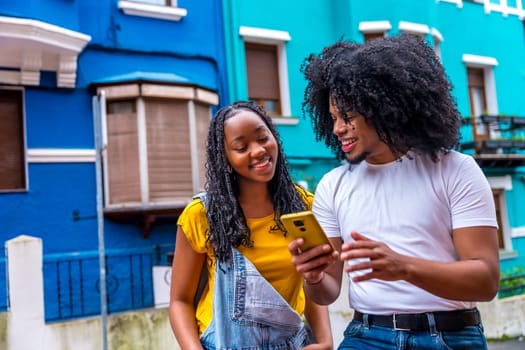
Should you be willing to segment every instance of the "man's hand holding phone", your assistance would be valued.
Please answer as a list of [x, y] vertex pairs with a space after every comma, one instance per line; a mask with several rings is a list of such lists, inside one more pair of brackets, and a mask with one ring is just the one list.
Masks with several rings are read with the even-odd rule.
[[312, 212], [308, 211], [282, 215], [281, 221], [287, 230], [287, 232], [294, 240], [288, 244], [288, 248], [292, 256], [292, 261], [298, 272], [302, 273], [306, 283], [310, 285], [320, 284], [324, 277], [325, 271], [334, 261], [339, 260], [339, 253], [330, 240], [325, 234]]

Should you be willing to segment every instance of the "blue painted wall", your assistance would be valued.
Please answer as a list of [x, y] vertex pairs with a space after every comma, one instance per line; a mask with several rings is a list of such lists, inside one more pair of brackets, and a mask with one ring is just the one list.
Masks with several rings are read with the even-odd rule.
[[[94, 92], [89, 85], [109, 77], [137, 72], [172, 74], [184, 77], [190, 82], [217, 91], [221, 105], [228, 100], [222, 12], [221, 2], [212, 0], [178, 0], [178, 6], [187, 9], [187, 15], [180, 22], [127, 15], [118, 9], [118, 0], [77, 0], [73, 1], [55, 0], [45, 1], [20, 0], [0, 2], [0, 15], [37, 20], [91, 36], [91, 39], [79, 56], [75, 89], [57, 88], [55, 72], [41, 72], [41, 85], [34, 87], [24, 87], [25, 128], [27, 148], [74, 149], [94, 149], [94, 136], [92, 100]], [[97, 257], [98, 241], [95, 163], [28, 163], [28, 192], [0, 193], [0, 243], [24, 234], [42, 238], [46, 262], [81, 256]], [[174, 219], [154, 225], [147, 239], [142, 239], [142, 226], [105, 219], [104, 223], [105, 251], [118, 255], [137, 250], [146, 251], [162, 246], [162, 254], [174, 248], [176, 227]], [[46, 318], [53, 319], [60, 314], [52, 294], [57, 289], [50, 277], [46, 282]], [[121, 284], [119, 288], [107, 291], [114, 300], [120, 302], [128, 297], [118, 294], [130, 288]], [[86, 308], [98, 310], [99, 304], [91, 279], [88, 293], [94, 293]], [[131, 275], [137, 273], [151, 279], [151, 271], [112, 271], [113, 275]], [[88, 274], [98, 277], [98, 265], [92, 262], [85, 267]], [[151, 304], [151, 285], [144, 285], [140, 293], [146, 293], [146, 301]], [[129, 306], [129, 299], [112, 306], [120, 310]], [[0, 288], [4, 283], [4, 276], [0, 275]], [[132, 307], [145, 307], [134, 303]], [[163, 255], [162, 264], [167, 262]], [[0, 309], [5, 305], [0, 301]]]

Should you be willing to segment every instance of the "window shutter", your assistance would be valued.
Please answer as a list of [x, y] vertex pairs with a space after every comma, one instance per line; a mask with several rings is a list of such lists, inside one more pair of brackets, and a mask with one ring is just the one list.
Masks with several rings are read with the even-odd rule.
[[193, 193], [189, 129], [187, 101], [152, 99], [147, 99], [145, 105], [146, 105], [148, 162], [148, 170], [150, 202], [164, 202], [186, 200], [192, 197]]
[[369, 42], [376, 39], [381, 39], [385, 37], [385, 33], [383, 32], [372, 32], [368, 33], [364, 33], [364, 39], [365, 43]]
[[25, 168], [24, 145], [24, 137], [22, 107], [22, 91], [14, 90], [0, 90], [0, 186], [0, 190], [14, 190], [25, 189]]
[[468, 67], [467, 69], [468, 81], [468, 85], [473, 87], [484, 88], [484, 74], [483, 69], [479, 68], [474, 68]]
[[108, 108], [107, 121], [107, 129], [108, 141], [107, 148], [107, 155], [109, 194], [109, 204], [118, 204], [141, 203], [138, 138], [137, 121], [136, 113], [111, 113], [111, 109]]
[[246, 59], [248, 86], [248, 92], [250, 99], [259, 100], [271, 100], [280, 101], [280, 96], [278, 69], [277, 50], [277, 46], [246, 43]]

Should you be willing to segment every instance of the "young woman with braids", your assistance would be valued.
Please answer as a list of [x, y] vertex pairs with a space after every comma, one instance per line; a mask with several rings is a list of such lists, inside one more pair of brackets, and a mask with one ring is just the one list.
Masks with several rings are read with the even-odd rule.
[[[314, 304], [304, 296], [301, 274], [296, 271], [287, 248], [292, 238], [287, 237], [278, 217], [282, 214], [305, 210], [311, 207], [312, 195], [292, 182], [277, 133], [269, 116], [256, 103], [242, 101], [220, 109], [211, 121], [207, 140], [206, 181], [206, 194], [189, 203], [179, 218], [172, 274], [169, 316], [174, 333], [182, 349], [329, 349], [333, 346], [327, 307]], [[201, 271], [208, 274], [208, 282], [195, 310], [194, 301]], [[303, 321], [303, 314], [311, 330], [311, 334]]]
[[340, 294], [343, 269], [349, 276], [348, 297], [354, 316], [338, 349], [426, 349], [484, 350], [487, 346], [476, 301], [489, 301], [497, 294], [499, 279], [499, 265], [496, 215], [491, 190], [483, 173], [472, 157], [453, 150], [458, 142], [460, 119], [451, 92], [452, 87], [437, 56], [423, 40], [407, 35], [373, 40], [364, 45], [340, 42], [328, 47], [319, 55], [314, 54], [307, 58], [303, 71], [308, 82], [303, 107], [311, 116], [317, 136], [340, 157], [344, 156], [349, 162], [325, 174], [316, 188], [313, 211], [338, 252], [328, 253], [328, 244], [300, 253], [301, 240], [294, 240], [289, 246], [294, 265], [304, 275], [306, 296], [321, 304], [331, 304]]

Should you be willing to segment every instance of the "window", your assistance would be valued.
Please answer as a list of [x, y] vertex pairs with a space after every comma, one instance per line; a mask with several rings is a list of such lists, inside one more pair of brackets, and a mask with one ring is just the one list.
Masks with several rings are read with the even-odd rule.
[[105, 208], [138, 208], [161, 206], [182, 207], [192, 198], [193, 194], [203, 190], [204, 184], [205, 145], [212, 106], [218, 104], [218, 97], [214, 92], [197, 87], [142, 83], [97, 88], [99, 92], [103, 91], [106, 97], [105, 119], [103, 118], [103, 136], [105, 148], [103, 156], [105, 187]]
[[363, 33], [365, 43], [376, 39], [383, 38], [385, 37], [385, 33]]
[[[257, 101], [260, 104], [274, 117], [285, 116], [290, 116], [291, 114], [288, 79], [288, 75], [285, 42], [291, 39], [288, 32], [266, 29], [240, 26], [240, 33], [245, 42], [245, 54], [247, 89], [247, 94], [249, 99]], [[281, 120], [284, 124], [286, 119], [292, 119], [290, 118], [275, 118], [276, 121]]]
[[282, 114], [280, 98], [279, 78], [278, 67], [277, 49], [275, 46], [250, 43], [246, 43], [245, 47], [246, 59], [246, 64], [248, 87], [248, 93], [249, 99], [258, 102], [259, 105], [263, 106], [270, 115], [276, 116]]
[[437, 56], [441, 59], [441, 44], [443, 41], [444, 40], [442, 35], [436, 28], [432, 28], [431, 31], [432, 36], [433, 40], [433, 47], [435, 52]]
[[468, 90], [470, 106], [470, 113], [472, 120], [473, 136], [475, 143], [479, 143], [489, 138], [493, 138], [498, 136], [497, 130], [488, 130], [486, 126], [481, 121], [479, 117], [483, 114], [490, 114], [494, 115], [498, 114], [493, 67], [498, 64], [494, 58], [464, 54], [463, 61], [466, 65], [467, 74]]
[[118, 0], [118, 8], [122, 10], [125, 14], [130, 15], [153, 18], [176, 21], [179, 21], [187, 15], [187, 10], [177, 6], [177, 0]]
[[498, 225], [498, 241], [499, 249], [510, 252], [512, 249], [512, 230], [510, 227], [507, 215], [508, 211], [506, 203], [506, 191], [512, 191], [512, 181], [511, 176], [507, 175], [501, 176], [486, 177], [492, 189], [496, 212], [496, 216]]
[[363, 35], [365, 43], [375, 39], [385, 37], [387, 31], [391, 29], [391, 25], [389, 21], [364, 21], [359, 23], [359, 30]]
[[0, 191], [18, 191], [26, 189], [26, 170], [25, 147], [24, 129], [23, 106], [23, 95], [21, 90], [0, 89], [0, 159], [3, 159], [0, 163]]
[[493, 195], [495, 206], [496, 214], [498, 225], [498, 243], [499, 249], [504, 249], [505, 247], [505, 243], [503, 235], [503, 231], [501, 219], [501, 202], [500, 198], [504, 199], [504, 195], [503, 190], [499, 189], [495, 189], [494, 191], [493, 189]]
[[487, 111], [487, 106], [485, 88], [484, 73], [482, 68], [471, 68], [467, 67], [467, 72], [468, 88], [470, 108], [470, 113], [472, 120], [472, 124], [474, 140], [478, 143], [489, 138], [489, 132], [484, 123], [481, 123], [480, 116]]

